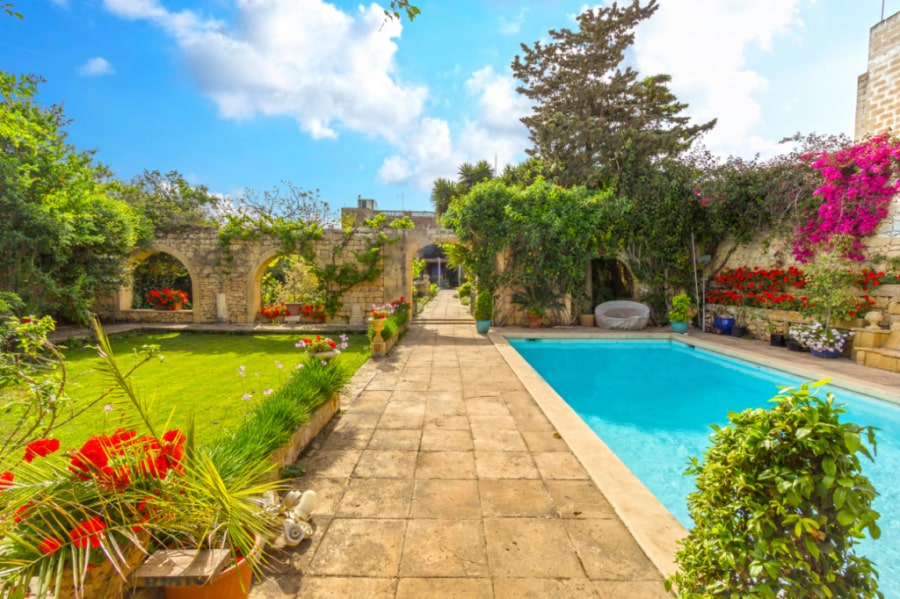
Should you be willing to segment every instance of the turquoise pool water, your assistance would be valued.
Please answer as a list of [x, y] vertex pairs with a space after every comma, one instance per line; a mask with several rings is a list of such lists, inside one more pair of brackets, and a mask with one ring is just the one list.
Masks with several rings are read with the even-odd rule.
[[[794, 386], [805, 379], [668, 340], [608, 341], [509, 340], [511, 344], [687, 529], [692, 526], [685, 498], [694, 488], [693, 478], [682, 475], [690, 456], [700, 456], [709, 443], [710, 424], [727, 425], [727, 412], [767, 406], [767, 401], [778, 393], [777, 386]], [[879, 493], [874, 506], [880, 513], [881, 539], [863, 542], [860, 551], [875, 562], [880, 575], [880, 587], [886, 598], [900, 598], [900, 454], [900, 406], [829, 386], [839, 403], [847, 403], [843, 418], [861, 425], [876, 425], [877, 456], [874, 463], [863, 458], [863, 469]]]

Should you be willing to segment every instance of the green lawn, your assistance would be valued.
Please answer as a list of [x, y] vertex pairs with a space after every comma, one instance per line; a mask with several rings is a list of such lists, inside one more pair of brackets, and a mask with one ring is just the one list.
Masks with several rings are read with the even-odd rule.
[[[113, 350], [123, 371], [135, 363], [133, 349], [145, 344], [160, 345], [163, 361], [154, 360], [142, 366], [131, 378], [140, 396], [153, 401], [153, 418], [160, 427], [172, 415], [172, 427], [183, 427], [189, 414], [193, 412], [198, 442], [208, 441], [225, 429], [236, 426], [248, 412], [248, 401], [243, 400], [244, 394], [253, 394], [251, 402], [261, 398], [267, 389], [278, 389], [300, 361], [301, 351], [293, 346], [302, 335], [258, 335], [179, 333], [136, 333], [110, 337]], [[90, 409], [57, 433], [63, 447], [77, 447], [93, 434], [112, 431], [123, 425], [124, 408], [104, 401]], [[87, 401], [97, 397], [106, 380], [99, 370], [99, 359], [94, 348], [65, 349], [70, 376], [69, 394], [78, 401]], [[368, 341], [364, 334], [350, 335], [350, 346], [339, 359], [349, 361], [354, 372], [369, 358]], [[239, 370], [243, 365], [246, 376], [240, 376]], [[331, 337], [340, 342], [336, 333]]]

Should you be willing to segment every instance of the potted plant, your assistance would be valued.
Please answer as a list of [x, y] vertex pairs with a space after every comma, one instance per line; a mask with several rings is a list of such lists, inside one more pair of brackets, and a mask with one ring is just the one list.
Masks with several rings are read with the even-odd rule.
[[282, 303], [266, 306], [264, 306], [260, 311], [262, 316], [270, 320], [272, 324], [283, 321], [284, 316], [288, 315], [288, 310], [286, 307], [284, 302], [280, 302]]
[[595, 324], [595, 316], [592, 310], [592, 303], [590, 295], [585, 291], [579, 295], [576, 303], [578, 304], [580, 311], [578, 315], [578, 319], [580, 326], [589, 327], [593, 327]]
[[535, 282], [525, 286], [522, 290], [515, 293], [511, 302], [525, 309], [530, 328], [540, 328], [543, 318], [549, 310], [560, 310], [563, 306], [554, 290], [548, 284]]
[[690, 298], [687, 294], [682, 293], [677, 295], [672, 298], [672, 307], [668, 312], [668, 316], [672, 329], [674, 332], [683, 334], [687, 332], [691, 316], [692, 317], [693, 311]]
[[164, 288], [162, 289], [151, 289], [146, 292], [144, 298], [147, 303], [155, 310], [181, 310], [183, 305], [187, 304], [188, 296], [183, 290]]
[[813, 356], [832, 359], [840, 357], [847, 342], [852, 335], [852, 332], [843, 332], [835, 328], [825, 326], [818, 322], [807, 325], [801, 325], [791, 328], [790, 336], [809, 349]]
[[736, 309], [734, 325], [732, 327], [730, 332], [731, 336], [741, 338], [747, 336], [748, 328], [747, 308], [744, 306], [738, 306]]
[[271, 467], [267, 456], [244, 460], [239, 468], [224, 476], [202, 447], [194, 446], [192, 427], [158, 432], [144, 402], [139, 399], [126, 373], [118, 367], [107, 339], [95, 323], [102, 365], [117, 388], [116, 394], [129, 408], [131, 424], [108, 434], [95, 434], [78, 449], [63, 451], [57, 438], [35, 438], [22, 447], [4, 445], [0, 462], [0, 594], [18, 596], [34, 582], [35, 596], [121, 596], [129, 571], [145, 556], [150, 543], [171, 548], [226, 550], [231, 557], [244, 556], [244, 564], [259, 557], [253, 550], [268, 536], [275, 519], [262, 503], [264, 493], [280, 489], [282, 484], [262, 480]]
[[779, 324], [771, 321], [767, 322], [767, 327], [769, 334], [769, 338], [770, 346], [777, 347], [784, 347], [786, 344], [786, 336], [781, 332], [781, 328]]
[[478, 293], [475, 303], [473, 315], [476, 323], [476, 331], [480, 334], [487, 334], [490, 328], [493, 311], [492, 306], [492, 298], [491, 293], [485, 290]]

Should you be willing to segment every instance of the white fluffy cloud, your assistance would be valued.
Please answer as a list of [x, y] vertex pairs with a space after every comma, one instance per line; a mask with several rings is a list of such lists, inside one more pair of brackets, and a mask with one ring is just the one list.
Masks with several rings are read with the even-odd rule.
[[374, 4], [359, 9], [356, 15], [349, 15], [321, 0], [238, 0], [234, 26], [201, 18], [189, 11], [171, 12], [155, 0], [104, 0], [107, 9], [125, 18], [153, 20], [175, 38], [200, 91], [215, 101], [221, 116], [231, 119], [251, 118], [256, 115], [289, 115], [314, 138], [337, 137], [341, 128], [394, 141], [416, 120], [422, 111], [428, 93], [424, 87], [405, 85], [399, 82], [394, 71], [395, 38], [399, 37], [402, 28], [398, 21], [385, 21], [382, 9]]
[[762, 109], [757, 97], [768, 89], [768, 80], [747, 66], [748, 51], [756, 49], [766, 52], [771, 50], [773, 39], [803, 25], [798, 16], [801, 0], [734, 0], [728, 3], [717, 0], [669, 0], [661, 3], [655, 15], [639, 27], [634, 48], [638, 69], [642, 74], [669, 73], [673, 78], [671, 86], [679, 99], [690, 104], [688, 112], [699, 123], [718, 117], [716, 128], [703, 140], [715, 153], [747, 155], [757, 152], [766, 155], [775, 153], [778, 140], [766, 140], [749, 133], [761, 119]]
[[526, 99], [515, 92], [515, 81], [511, 76], [495, 73], [492, 68], [486, 67], [473, 73], [466, 83], [466, 89], [478, 106], [477, 118], [465, 121], [454, 142], [448, 122], [440, 119], [424, 118], [415, 130], [401, 141], [401, 149], [411, 162], [404, 163], [407, 168], [405, 172], [397, 167], [398, 156], [387, 158], [379, 172], [379, 179], [389, 183], [411, 181], [421, 189], [429, 189], [437, 177], [455, 179], [459, 165], [465, 162], [473, 163], [484, 159], [501, 169], [508, 163], [515, 163], [523, 158], [525, 148], [529, 146], [527, 130], [519, 119], [530, 112], [530, 105]]
[[[528, 143], [526, 130], [518, 119], [529, 111], [528, 104], [515, 93], [514, 79], [487, 68], [475, 72], [465, 84], [469, 97], [476, 101], [477, 114], [470, 120], [452, 126], [447, 121], [422, 114], [429, 93], [426, 87], [404, 84], [395, 72], [395, 55], [402, 28], [400, 21], [384, 19], [383, 9], [375, 3], [359, 7], [355, 14], [348, 14], [323, 0], [237, 0], [237, 14], [231, 24], [203, 18], [190, 11], [171, 12], [158, 0], [103, 0], [106, 9], [125, 19], [152, 21], [174, 38], [200, 91], [214, 101], [222, 118], [245, 119], [257, 116], [288, 115], [313, 138], [335, 138], [343, 129], [386, 140], [395, 150], [378, 171], [379, 180], [389, 183], [411, 182], [427, 190], [438, 176], [454, 178], [461, 162], [497, 161], [498, 166], [521, 159]], [[524, 10], [505, 26], [517, 27], [524, 15]]]
[[98, 76], [114, 74], [114, 70], [111, 64], [105, 59], [101, 57], [93, 57], [77, 68], [78, 73], [85, 76]]

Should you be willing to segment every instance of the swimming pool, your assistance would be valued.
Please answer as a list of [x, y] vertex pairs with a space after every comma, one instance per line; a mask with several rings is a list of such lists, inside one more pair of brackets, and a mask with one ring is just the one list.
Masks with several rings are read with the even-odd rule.
[[[693, 488], [693, 478], [682, 475], [689, 456], [700, 456], [709, 443], [710, 423], [727, 424], [727, 413], [751, 407], [765, 407], [779, 386], [799, 384], [804, 379], [668, 340], [572, 341], [574, 340], [512, 340], [508, 341], [687, 529], [692, 525], [684, 498]], [[860, 424], [877, 426], [878, 454], [875, 463], [864, 461], [863, 468], [880, 494], [874, 505], [880, 513], [881, 540], [864, 542], [860, 551], [873, 559], [880, 573], [880, 587], [886, 597], [900, 597], [900, 491], [893, 482], [900, 470], [900, 408], [837, 388], [830, 388], [840, 403], [848, 403], [844, 419]]]

